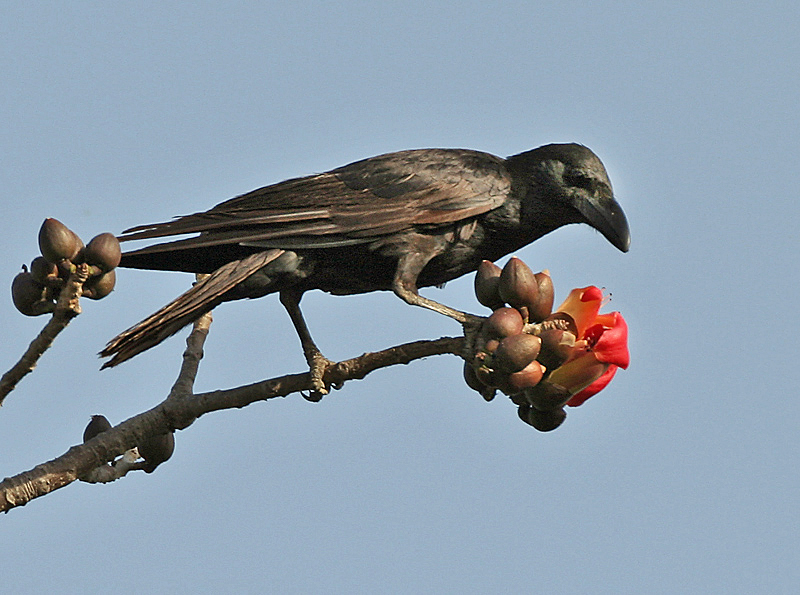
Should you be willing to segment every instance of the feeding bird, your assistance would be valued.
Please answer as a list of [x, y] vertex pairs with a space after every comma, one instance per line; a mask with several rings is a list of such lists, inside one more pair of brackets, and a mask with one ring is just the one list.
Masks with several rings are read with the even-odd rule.
[[111, 358], [103, 367], [116, 365], [156, 345], [222, 302], [257, 297], [278, 292], [300, 338], [315, 390], [327, 393], [322, 378], [327, 361], [315, 346], [298, 305], [303, 293], [314, 288], [339, 296], [389, 289], [409, 304], [426, 307], [468, 325], [471, 316], [418, 294], [418, 288], [439, 285], [475, 270], [483, 260], [494, 261], [569, 223], [585, 223], [599, 231], [613, 246], [626, 253], [631, 239], [625, 214], [614, 196], [604, 165], [590, 149], [578, 144], [550, 144], [505, 158], [478, 151], [461, 149], [420, 149], [395, 152], [364, 159], [324, 173], [297, 178], [266, 186], [218, 204], [211, 209], [165, 222], [134, 227], [123, 232], [120, 241], [198, 234], [191, 237], [160, 243], [124, 253], [120, 266], [141, 269], [179, 271], [210, 274], [169, 304], [111, 340], [100, 354]]

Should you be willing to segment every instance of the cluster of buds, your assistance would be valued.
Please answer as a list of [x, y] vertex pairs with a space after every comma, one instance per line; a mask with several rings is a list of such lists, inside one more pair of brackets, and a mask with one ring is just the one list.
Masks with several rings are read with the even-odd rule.
[[[161, 464], [169, 460], [174, 452], [175, 445], [174, 432], [167, 433], [148, 437], [139, 444], [137, 453], [144, 461], [141, 467], [146, 473], [151, 473]], [[96, 436], [113, 428], [104, 415], [93, 415], [83, 434], [83, 443], [87, 442]]]
[[493, 310], [477, 334], [472, 361], [465, 364], [464, 375], [467, 384], [490, 401], [499, 388], [517, 405], [520, 418], [540, 431], [550, 431], [559, 426], [567, 416], [563, 406], [577, 406], [607, 386], [618, 367], [626, 368], [629, 362], [627, 343], [627, 327], [620, 313], [598, 314], [604, 298], [602, 291], [594, 286], [573, 290], [565, 302], [553, 311], [554, 290], [552, 281], [547, 271], [534, 274], [524, 262], [513, 256], [503, 269], [486, 260], [479, 266], [475, 279], [475, 293], [479, 302]]
[[41, 255], [33, 259], [29, 269], [23, 264], [23, 271], [16, 276], [12, 283], [12, 299], [16, 307], [23, 315], [35, 316], [52, 312], [64, 283], [75, 270], [76, 266], [86, 264], [88, 277], [82, 288], [82, 295], [91, 299], [101, 299], [111, 293], [115, 284], [115, 269], [121, 261], [121, 249], [117, 239], [112, 233], [103, 233], [95, 236], [86, 246], [78, 235], [56, 219], [47, 218], [41, 226], [38, 238]]

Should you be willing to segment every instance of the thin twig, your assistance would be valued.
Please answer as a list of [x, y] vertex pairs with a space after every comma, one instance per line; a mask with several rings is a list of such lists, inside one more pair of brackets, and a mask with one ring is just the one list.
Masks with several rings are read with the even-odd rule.
[[[187, 348], [184, 352], [182, 364], [178, 377], [169, 394], [167, 399], [176, 399], [191, 395], [199, 366], [203, 356], [203, 347], [213, 320], [211, 310], [194, 321], [192, 331], [186, 340]], [[196, 274], [196, 283], [209, 276], [208, 274]]]
[[84, 264], [75, 266], [61, 291], [51, 318], [39, 334], [30, 344], [28, 348], [19, 361], [7, 372], [0, 379], [0, 407], [5, 398], [27, 374], [34, 370], [38, 361], [45, 351], [50, 348], [58, 334], [66, 328], [71, 320], [81, 313], [80, 298], [83, 285], [89, 274], [89, 266]]

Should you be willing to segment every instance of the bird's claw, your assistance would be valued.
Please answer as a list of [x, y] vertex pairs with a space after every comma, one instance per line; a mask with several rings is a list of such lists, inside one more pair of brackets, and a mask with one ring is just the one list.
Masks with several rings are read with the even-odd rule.
[[467, 313], [463, 313], [465, 319], [462, 323], [465, 332], [473, 332], [479, 329], [483, 323], [487, 319], [484, 317]]
[[306, 354], [306, 358], [309, 366], [309, 371], [311, 386], [311, 390], [307, 396], [303, 395], [307, 400], [317, 402], [321, 400], [323, 396], [329, 393], [329, 386], [325, 383], [324, 378], [326, 371], [335, 364], [324, 356], [318, 350], [314, 350]]
[[475, 345], [480, 331], [486, 318], [471, 314], [465, 313], [465, 319], [462, 323], [463, 331], [469, 353], [474, 352]]

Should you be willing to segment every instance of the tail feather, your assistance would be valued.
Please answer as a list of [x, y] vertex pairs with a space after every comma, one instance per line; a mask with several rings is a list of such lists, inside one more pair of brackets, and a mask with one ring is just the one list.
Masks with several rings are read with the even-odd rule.
[[158, 344], [221, 303], [224, 294], [263, 267], [283, 254], [284, 250], [272, 249], [227, 263], [197, 283], [193, 287], [159, 310], [111, 340], [100, 353], [100, 357], [112, 357], [103, 364], [101, 369], [115, 366]]

